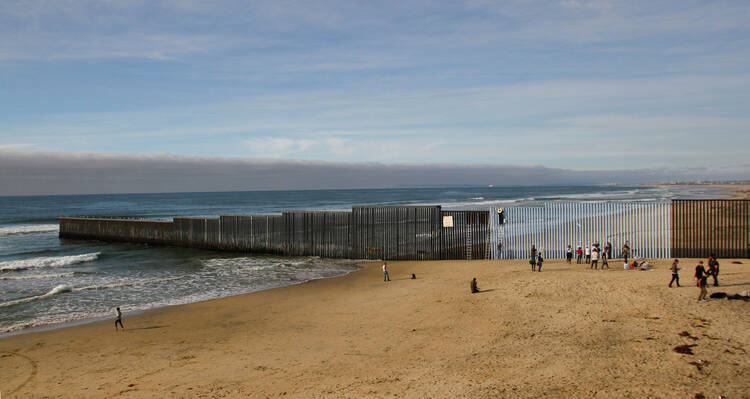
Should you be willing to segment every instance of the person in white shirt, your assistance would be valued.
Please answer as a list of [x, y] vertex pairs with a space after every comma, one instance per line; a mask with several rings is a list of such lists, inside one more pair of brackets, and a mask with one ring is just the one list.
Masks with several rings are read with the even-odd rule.
[[591, 264], [590, 268], [596, 269], [598, 270], [599, 251], [595, 247], [591, 254]]
[[389, 275], [387, 268], [387, 262], [384, 262], [382, 268], [384, 276], [384, 282], [386, 282], [391, 281]]
[[587, 245], [584, 252], [585, 254], [586, 264], [589, 264], [591, 261], [591, 250], [589, 246]]

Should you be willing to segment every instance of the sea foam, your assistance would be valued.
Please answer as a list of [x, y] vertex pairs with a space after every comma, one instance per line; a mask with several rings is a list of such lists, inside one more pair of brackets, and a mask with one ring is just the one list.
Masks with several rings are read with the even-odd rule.
[[56, 224], [46, 224], [42, 225], [20, 225], [8, 226], [0, 227], [0, 237], [29, 234], [33, 234], [51, 232], [55, 232], [59, 231], [59, 226]]
[[26, 270], [32, 268], [63, 267], [81, 263], [93, 261], [97, 259], [101, 253], [99, 251], [94, 253], [55, 257], [40, 257], [18, 260], [13, 260], [0, 262], [0, 271], [5, 271]]

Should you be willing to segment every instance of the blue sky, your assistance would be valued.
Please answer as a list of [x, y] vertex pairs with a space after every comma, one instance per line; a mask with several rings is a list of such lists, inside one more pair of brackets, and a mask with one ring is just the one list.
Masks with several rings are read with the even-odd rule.
[[0, 152], [33, 158], [50, 151], [76, 157], [106, 153], [211, 157], [291, 159], [334, 162], [421, 163], [542, 166], [575, 170], [610, 170], [640, 168], [711, 171], [712, 176], [738, 178], [750, 176], [750, 4], [746, 1], [482, 1], [191, 1], [5, 1], [0, 2]]

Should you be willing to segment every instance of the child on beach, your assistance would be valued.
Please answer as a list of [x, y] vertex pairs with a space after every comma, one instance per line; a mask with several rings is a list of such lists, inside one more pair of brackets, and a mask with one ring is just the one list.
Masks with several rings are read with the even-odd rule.
[[537, 267], [537, 271], [540, 272], [544, 261], [541, 250], [538, 254], [536, 261]]

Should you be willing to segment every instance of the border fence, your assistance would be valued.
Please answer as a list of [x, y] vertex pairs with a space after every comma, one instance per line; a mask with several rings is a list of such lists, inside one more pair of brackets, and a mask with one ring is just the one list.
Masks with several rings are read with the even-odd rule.
[[673, 257], [707, 257], [714, 253], [718, 257], [745, 257], [750, 249], [750, 200], [673, 200], [672, 222], [673, 230], [671, 246]]
[[[626, 242], [631, 249], [631, 255], [643, 258], [665, 258], [670, 256], [670, 239], [671, 231], [670, 220], [671, 204], [664, 202], [653, 203], [637, 202], [601, 202], [595, 203], [573, 202], [544, 202], [534, 206], [504, 208], [505, 222], [502, 226], [498, 224], [498, 217], [494, 217], [493, 241], [496, 245], [493, 254], [494, 259], [511, 259], [527, 257], [532, 244], [548, 258], [565, 259], [567, 246], [584, 248], [598, 243], [602, 249], [609, 242], [612, 247], [612, 256], [620, 257], [620, 250]], [[491, 212], [496, 216], [498, 208], [492, 208]]]
[[440, 206], [358, 206], [349, 211], [286, 211], [279, 215], [222, 215], [217, 218], [176, 217], [171, 221], [160, 221], [116, 218], [64, 217], [59, 218], [61, 238], [97, 239], [107, 241], [121, 241], [259, 253], [336, 258], [397, 260], [508, 259], [527, 258], [532, 243], [548, 258], [564, 258], [567, 245], [580, 246], [611, 243], [613, 256], [620, 257], [622, 245], [628, 243], [632, 255], [643, 258], [706, 257], [712, 252], [721, 257], [739, 257], [744, 255], [750, 240], [750, 200], [675, 200], [671, 202], [543, 202], [504, 208], [504, 223], [500, 224], [496, 207], [485, 210], [443, 211]]

